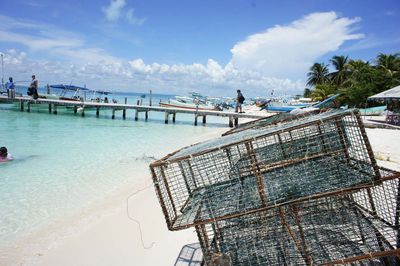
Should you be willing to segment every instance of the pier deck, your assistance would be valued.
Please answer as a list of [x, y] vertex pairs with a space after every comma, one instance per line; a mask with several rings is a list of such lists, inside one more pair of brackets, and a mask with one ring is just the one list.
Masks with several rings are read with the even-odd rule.
[[223, 111], [193, 110], [181, 108], [173, 108], [154, 106], [134, 105], [130, 104], [112, 103], [105, 103], [81, 101], [60, 100], [39, 98], [35, 100], [30, 97], [16, 97], [12, 99], [0, 95], [0, 102], [15, 102], [20, 104], [20, 110], [25, 111], [25, 103], [26, 105], [26, 111], [30, 112], [30, 106], [33, 104], [47, 104], [49, 108], [49, 112], [52, 113], [57, 114], [57, 106], [71, 106], [76, 114], [79, 108], [83, 117], [85, 113], [85, 109], [96, 109], [96, 114], [98, 117], [100, 109], [107, 109], [112, 110], [112, 119], [115, 119], [115, 111], [123, 110], [122, 117], [126, 119], [126, 110], [135, 110], [135, 120], [138, 120], [140, 112], [144, 112], [146, 121], [148, 118], [148, 112], [152, 111], [155, 112], [165, 112], [165, 123], [169, 123], [169, 116], [172, 115], [172, 122], [175, 122], [177, 113], [186, 114], [194, 114], [194, 125], [197, 125], [198, 116], [201, 116], [203, 124], [206, 124], [206, 116], [212, 116], [227, 117], [229, 120], [229, 127], [237, 126], [239, 118], [256, 119], [267, 117], [262, 115], [255, 115], [243, 113], [238, 113]]

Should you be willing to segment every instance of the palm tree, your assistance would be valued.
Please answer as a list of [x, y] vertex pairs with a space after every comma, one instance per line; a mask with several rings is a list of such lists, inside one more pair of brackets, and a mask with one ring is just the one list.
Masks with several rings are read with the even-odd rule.
[[322, 101], [331, 96], [335, 94], [335, 89], [333, 85], [326, 83], [324, 84], [318, 84], [314, 90], [312, 91], [310, 96], [316, 101]]
[[364, 73], [365, 73], [371, 69], [370, 63], [368, 61], [356, 60], [352, 60], [351, 58], [347, 64], [348, 77], [343, 83], [344, 87], [345, 86], [349, 85], [357, 81], [360, 76]]
[[393, 54], [385, 54], [381, 53], [376, 57], [377, 68], [380, 69], [384, 70], [391, 77], [392, 77], [399, 72], [400, 68], [400, 55], [399, 53]]
[[329, 75], [331, 79], [335, 85], [340, 86], [345, 82], [348, 76], [348, 70], [347, 66], [348, 62], [348, 56], [334, 56], [330, 61], [335, 68], [337, 70]]
[[308, 77], [307, 81], [307, 85], [311, 86], [315, 86], [319, 84], [324, 84], [328, 82], [329, 82], [329, 80], [328, 76], [329, 72], [328, 67], [323, 64], [325, 63], [314, 63], [314, 64], [310, 69], [310, 70], [307, 75]]

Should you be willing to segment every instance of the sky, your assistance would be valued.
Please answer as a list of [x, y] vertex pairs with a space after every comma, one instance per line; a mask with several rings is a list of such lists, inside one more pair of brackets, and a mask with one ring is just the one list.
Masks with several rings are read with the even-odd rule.
[[72, 84], [93, 89], [130, 92], [147, 92], [185, 95], [193, 91], [212, 96], [235, 96], [236, 89], [241, 89], [244, 94], [252, 97], [269, 95], [273, 89], [276, 95], [301, 94], [304, 90], [309, 68], [316, 62], [328, 63], [335, 54], [372, 62], [379, 53], [391, 54], [400, 52], [400, 0], [328, 0], [283, 0], [277, 1], [255, 0], [101, 0], [92, 1], [72, 0], [65, 1], [43, 0], [0, 0], [0, 52], [3, 56], [4, 67], [2, 73], [6, 81], [11, 75], [19, 86], [27, 84], [32, 74], [36, 74], [41, 86], [48, 84]]

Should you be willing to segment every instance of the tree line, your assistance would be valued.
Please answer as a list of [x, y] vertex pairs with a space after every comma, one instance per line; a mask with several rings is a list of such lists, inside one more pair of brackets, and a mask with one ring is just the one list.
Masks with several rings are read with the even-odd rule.
[[371, 62], [351, 59], [347, 56], [334, 56], [329, 61], [332, 65], [335, 71], [329, 72], [329, 64], [319, 63], [314, 63], [311, 67], [307, 75], [307, 87], [304, 92], [304, 97], [310, 97], [317, 101], [323, 100], [335, 94], [340, 93], [339, 100], [341, 104], [346, 104], [352, 107], [364, 107], [368, 97], [394, 87], [400, 84], [400, 53], [390, 54], [385, 54], [381, 53]]

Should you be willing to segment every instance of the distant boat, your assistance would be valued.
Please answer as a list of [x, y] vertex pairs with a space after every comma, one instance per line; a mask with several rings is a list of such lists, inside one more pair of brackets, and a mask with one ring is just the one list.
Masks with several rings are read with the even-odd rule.
[[201, 110], [216, 111], [220, 111], [220, 108], [217, 106], [205, 104], [197, 103], [191, 102], [193, 103], [188, 102], [184, 102], [177, 100], [170, 99], [168, 102], [161, 102], [160, 101], [159, 106], [163, 107], [176, 108], [180, 108], [192, 110]]

